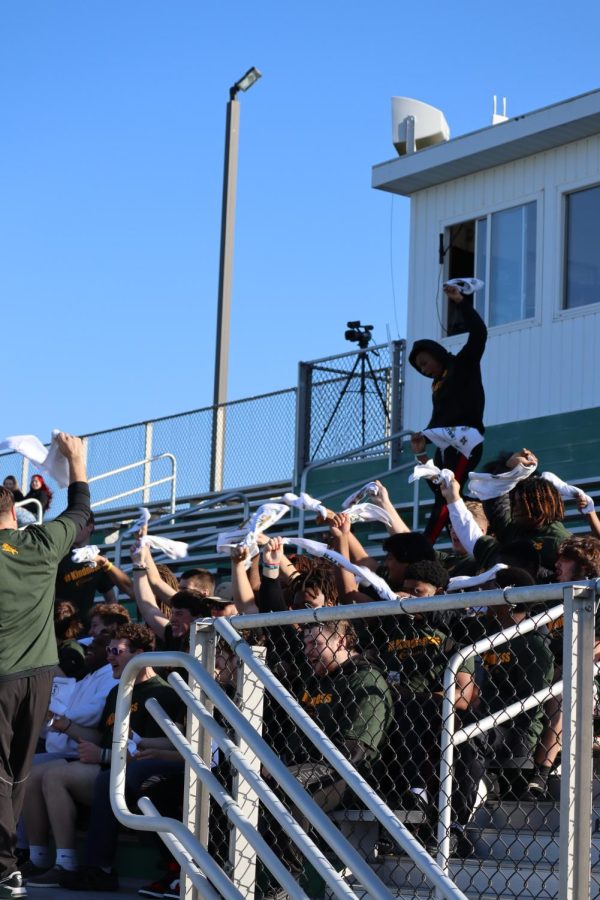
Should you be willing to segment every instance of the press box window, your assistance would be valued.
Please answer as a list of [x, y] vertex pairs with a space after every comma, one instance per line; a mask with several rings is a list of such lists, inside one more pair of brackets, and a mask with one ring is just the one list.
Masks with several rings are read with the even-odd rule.
[[[535, 310], [537, 223], [537, 202], [533, 202], [499, 211], [480, 218], [459, 223], [450, 227], [446, 233], [447, 278], [476, 277], [485, 281], [485, 288], [475, 294], [473, 300], [475, 307], [489, 327], [507, 324], [533, 318]], [[465, 332], [460, 307], [448, 303], [447, 316], [448, 335]]]
[[600, 302], [600, 262], [599, 245], [600, 223], [600, 186], [571, 193], [566, 196], [566, 231], [564, 305], [564, 309], [573, 309]]

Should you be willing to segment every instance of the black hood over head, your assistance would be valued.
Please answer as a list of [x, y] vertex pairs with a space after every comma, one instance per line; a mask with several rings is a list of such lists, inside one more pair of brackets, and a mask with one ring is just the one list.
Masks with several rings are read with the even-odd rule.
[[452, 354], [440, 344], [432, 340], [426, 339], [422, 339], [414, 342], [409, 357], [409, 361], [412, 366], [420, 372], [416, 364], [416, 358], [419, 353], [424, 352], [428, 353], [438, 361], [445, 367], [449, 358]]

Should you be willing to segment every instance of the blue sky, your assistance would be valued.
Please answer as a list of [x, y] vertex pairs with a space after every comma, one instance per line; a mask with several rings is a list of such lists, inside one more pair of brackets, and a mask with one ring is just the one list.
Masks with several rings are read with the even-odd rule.
[[5, 314], [3, 434], [34, 432], [44, 438], [55, 425], [81, 434], [211, 404], [212, 396], [225, 112], [229, 86], [254, 64], [264, 76], [242, 99], [229, 396], [234, 399], [295, 384], [298, 361], [345, 351], [345, 321], [356, 318], [374, 325], [378, 342], [405, 332], [409, 202], [370, 189], [371, 165], [392, 158], [390, 97], [411, 96], [442, 108], [454, 136], [489, 125], [493, 94], [507, 95], [509, 116], [524, 113], [598, 87], [597, 48], [600, 15], [597, 2], [486, 2], [425, 0], [418, 4], [387, 0], [228, 3], [173, 0], [5, 0], [0, 6], [0, 261], [0, 293]]

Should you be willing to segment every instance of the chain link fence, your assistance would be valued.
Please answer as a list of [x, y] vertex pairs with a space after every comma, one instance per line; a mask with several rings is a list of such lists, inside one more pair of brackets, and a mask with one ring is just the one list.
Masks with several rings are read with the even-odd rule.
[[[273, 898], [286, 896], [297, 897], [423, 897], [584, 898], [600, 893], [600, 838], [589, 828], [600, 812], [600, 786], [592, 759], [596, 713], [593, 682], [594, 625], [599, 585], [549, 585], [499, 590], [492, 584], [474, 598], [465, 594], [336, 606], [334, 573], [325, 562], [299, 557], [297, 578], [283, 584], [263, 573], [258, 607], [290, 611], [250, 615], [198, 625], [194, 652], [204, 665], [189, 662], [188, 733], [192, 748], [203, 750], [212, 777], [191, 778], [187, 817], [193, 831], [205, 837], [211, 857], [232, 880], [231, 896]], [[253, 825], [244, 836], [224, 811], [226, 794]], [[174, 793], [156, 804], [163, 815], [184, 814], [181, 789], [174, 809]], [[191, 716], [196, 700], [203, 711], [199, 722]], [[185, 898], [195, 896], [189, 881]], [[550, 756], [553, 764], [539, 777]]]
[[[169, 479], [172, 472], [171, 462], [164, 454], [174, 455], [176, 462], [176, 492], [178, 498], [194, 497], [210, 492], [211, 451], [213, 406], [198, 410], [84, 436], [87, 459], [88, 476], [92, 478], [137, 463], [141, 465], [92, 483], [92, 503], [104, 509], [138, 505], [143, 502], [169, 503], [172, 488]], [[226, 431], [223, 490], [291, 479], [294, 466], [297, 389], [293, 388], [224, 404]], [[14, 474], [26, 495], [31, 477], [37, 470], [17, 453], [0, 454], [0, 479]], [[55, 489], [48, 516], [58, 514], [66, 506], [66, 490]], [[154, 481], [164, 481], [155, 487], [145, 487]]]
[[[403, 381], [405, 341], [397, 341], [387, 344], [376, 345], [358, 351], [300, 364], [300, 400], [298, 446], [298, 456], [300, 468], [313, 461], [332, 457], [377, 440], [400, 430], [402, 421], [401, 398], [401, 385]], [[380, 455], [382, 451], [378, 448], [370, 453]]]

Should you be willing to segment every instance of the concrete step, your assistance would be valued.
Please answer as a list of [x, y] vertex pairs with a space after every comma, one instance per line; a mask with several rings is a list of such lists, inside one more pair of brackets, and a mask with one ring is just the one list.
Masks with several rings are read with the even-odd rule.
[[[475, 854], [478, 859], [495, 859], [501, 861], [511, 861], [519, 864], [524, 861], [534, 864], [544, 861], [550, 864], [558, 864], [560, 843], [558, 834], [540, 831], [536, 832], [529, 829], [522, 829], [518, 830], [506, 829], [498, 831], [490, 829], [478, 830], [471, 828], [467, 831], [475, 847]], [[592, 841], [592, 866], [600, 867], [600, 835], [595, 835]]]
[[[534, 864], [525, 860], [519, 864], [490, 860], [450, 860], [449, 875], [459, 888], [470, 897], [491, 897], [511, 900], [557, 900], [559, 888], [559, 867], [544, 861]], [[398, 892], [397, 897], [435, 896], [426, 878], [408, 857], [387, 857], [384, 862], [372, 866], [382, 882]], [[600, 897], [600, 872], [596, 871], [592, 873], [591, 897]], [[369, 896], [357, 886], [351, 885], [360, 899]]]

